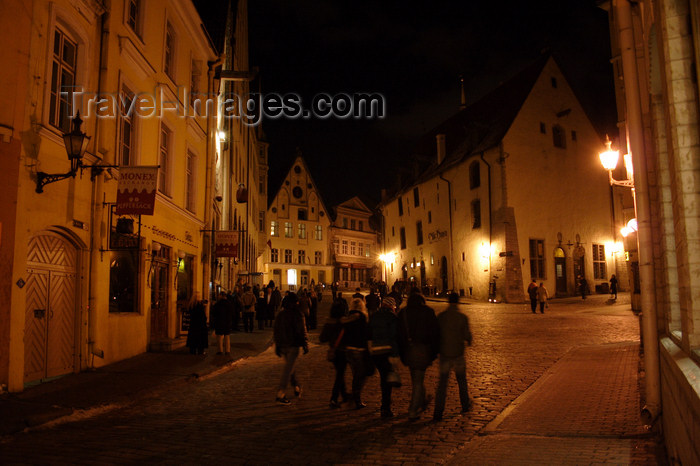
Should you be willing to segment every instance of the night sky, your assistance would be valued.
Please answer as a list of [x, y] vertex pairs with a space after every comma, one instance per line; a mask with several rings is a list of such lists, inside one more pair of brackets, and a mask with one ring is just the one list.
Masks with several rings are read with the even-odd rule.
[[251, 0], [249, 4], [249, 33], [251, 65], [260, 67], [262, 93], [298, 93], [308, 103], [318, 92], [337, 93], [379, 92], [385, 96], [387, 115], [381, 120], [326, 119], [295, 120], [287, 119], [263, 120], [263, 129], [270, 145], [269, 194], [274, 196], [296, 153], [300, 147], [328, 208], [359, 193], [378, 202], [381, 187], [392, 188], [399, 170], [408, 170], [412, 144], [425, 132], [458, 111], [460, 95], [459, 76], [464, 75], [468, 103], [474, 101], [547, 51], [553, 54], [601, 135], [614, 129], [616, 120], [607, 13], [596, 7], [594, 0], [462, 1], [405, 1]]

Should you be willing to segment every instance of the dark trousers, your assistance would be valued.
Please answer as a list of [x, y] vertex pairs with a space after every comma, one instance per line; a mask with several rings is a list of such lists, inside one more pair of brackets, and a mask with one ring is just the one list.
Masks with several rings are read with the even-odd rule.
[[361, 393], [366, 377], [366, 370], [362, 351], [347, 351], [347, 359], [351, 369], [352, 375], [352, 393], [353, 399], [358, 406], [361, 402]]
[[342, 350], [336, 350], [335, 357], [333, 363], [335, 370], [335, 379], [331, 396], [331, 401], [338, 401], [339, 395], [344, 401], [349, 398], [349, 394], [347, 392], [345, 382], [345, 375], [347, 364], [346, 352]]
[[530, 298], [531, 309], [533, 313], [536, 313], [537, 307], [537, 303], [538, 301], [536, 297], [534, 298]]
[[254, 327], [254, 321], [255, 313], [253, 312], [244, 312], [243, 315], [243, 321], [244, 331], [247, 332], [251, 332], [252, 334]]
[[373, 356], [373, 361], [380, 375], [380, 385], [382, 398], [381, 399], [381, 410], [385, 411], [389, 411], [391, 407], [391, 401], [392, 387], [387, 382], [387, 375], [392, 371], [393, 367], [389, 359], [389, 354], [382, 355], [377, 355]]
[[542, 301], [539, 303], [540, 307], [540, 312], [543, 313], [544, 313], [544, 309], [546, 304], [546, 301]]

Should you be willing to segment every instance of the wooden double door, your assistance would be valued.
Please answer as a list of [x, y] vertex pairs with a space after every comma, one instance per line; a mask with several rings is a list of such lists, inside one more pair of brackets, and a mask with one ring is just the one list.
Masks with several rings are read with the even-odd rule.
[[73, 372], [75, 367], [76, 343], [76, 315], [77, 267], [78, 253], [75, 247], [62, 237], [48, 234], [34, 237], [30, 240], [28, 251], [25, 308], [25, 325], [24, 352], [25, 358], [24, 381], [29, 382]]

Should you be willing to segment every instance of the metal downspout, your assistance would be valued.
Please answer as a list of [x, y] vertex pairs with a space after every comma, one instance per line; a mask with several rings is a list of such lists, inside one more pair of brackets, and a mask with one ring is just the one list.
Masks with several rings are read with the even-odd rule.
[[647, 176], [647, 166], [645, 154], [643, 124], [641, 110], [641, 97], [639, 91], [631, 6], [629, 0], [614, 0], [616, 14], [617, 12], [627, 112], [627, 138], [634, 165], [635, 204], [638, 226], [638, 247], [641, 287], [642, 329], [642, 340], [644, 351], [644, 356], [646, 395], [646, 405], [642, 411], [650, 424], [661, 412], [657, 316], [655, 306], [655, 297], [651, 225], [650, 200]]

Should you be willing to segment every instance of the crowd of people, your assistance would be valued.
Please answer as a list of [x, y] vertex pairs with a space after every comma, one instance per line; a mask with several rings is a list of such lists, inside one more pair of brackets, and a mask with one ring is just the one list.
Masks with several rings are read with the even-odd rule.
[[[412, 290], [407, 299], [405, 307], [401, 308], [402, 293], [394, 286], [392, 291], [382, 298], [374, 287], [366, 297], [358, 289], [349, 302], [337, 290], [333, 290], [335, 297], [331, 306], [329, 318], [321, 330], [320, 341], [328, 344], [328, 360], [332, 363], [335, 373], [329, 404], [331, 409], [340, 408], [343, 403], [350, 403], [357, 410], [367, 407], [361, 397], [366, 380], [378, 372], [381, 392], [381, 418], [392, 418], [392, 389], [402, 386], [398, 370], [399, 361], [409, 368], [412, 389], [408, 413], [409, 420], [416, 420], [427, 408], [433, 397], [426, 393], [424, 379], [426, 370], [439, 356], [439, 380], [435, 394], [434, 421], [440, 421], [443, 415], [449, 374], [454, 371], [458, 382], [462, 413], [471, 408], [466, 377], [465, 344], [471, 345], [472, 337], [467, 316], [458, 307], [459, 298], [457, 294], [449, 295], [447, 309], [438, 316], [417, 290]], [[277, 355], [284, 358], [285, 363], [276, 398], [277, 403], [290, 404], [286, 389], [291, 385], [297, 398], [301, 395], [302, 389], [294, 371], [299, 351], [308, 352], [308, 336], [304, 313], [298, 297], [292, 293], [284, 303], [274, 325], [275, 348]], [[350, 392], [345, 382], [345, 373], [349, 365], [351, 376]]]

